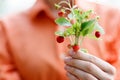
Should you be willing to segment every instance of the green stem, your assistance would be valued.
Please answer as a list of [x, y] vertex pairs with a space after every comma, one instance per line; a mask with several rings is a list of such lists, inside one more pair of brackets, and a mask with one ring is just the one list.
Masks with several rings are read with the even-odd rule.
[[84, 38], [83, 36], [80, 42], [80, 46], [81, 46], [84, 39]]
[[79, 41], [79, 37], [76, 36], [75, 39], [75, 45], [78, 45]]

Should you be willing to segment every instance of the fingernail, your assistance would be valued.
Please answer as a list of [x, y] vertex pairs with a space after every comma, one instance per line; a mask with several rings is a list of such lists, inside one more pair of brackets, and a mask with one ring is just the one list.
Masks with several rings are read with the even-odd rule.
[[65, 57], [64, 61], [67, 62], [71, 62], [69, 61], [73, 58], [71, 57]]

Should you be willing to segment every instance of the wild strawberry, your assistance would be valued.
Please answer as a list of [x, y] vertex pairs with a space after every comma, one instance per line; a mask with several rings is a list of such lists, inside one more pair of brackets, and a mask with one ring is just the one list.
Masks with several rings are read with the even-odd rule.
[[59, 13], [58, 11], [58, 16], [63, 17], [64, 16], [64, 12], [60, 11]]
[[58, 43], [60, 43], [64, 42], [64, 37], [62, 36], [58, 36], [56, 39]]
[[99, 31], [96, 31], [95, 34], [95, 35], [98, 39], [101, 35]]
[[75, 52], [77, 52], [78, 51], [80, 47], [78, 46], [80, 45], [76, 45], [72, 46], [72, 47]]
[[71, 49], [72, 45], [70, 44], [69, 43], [67, 47], [70, 49]]

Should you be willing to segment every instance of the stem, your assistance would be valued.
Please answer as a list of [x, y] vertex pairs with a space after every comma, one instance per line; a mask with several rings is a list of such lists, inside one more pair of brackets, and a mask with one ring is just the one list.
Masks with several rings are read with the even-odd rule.
[[66, 7], [62, 7], [66, 10], [72, 11], [68, 8]]
[[72, 7], [71, 3], [70, 5], [70, 0], [68, 0], [68, 2], [71, 9]]
[[74, 4], [74, 0], [72, 0], [72, 7], [73, 7], [75, 3]]
[[75, 45], [78, 45], [79, 41], [79, 37], [75, 36]]
[[84, 39], [84, 38], [83, 36], [80, 42], [80, 46], [81, 46]]
[[75, 39], [74, 40], [74, 35], [72, 35], [71, 34], [72, 42], [73, 40], [72, 45], [74, 45]]
[[59, 5], [63, 4], [67, 4], [69, 7], [70, 9], [71, 7], [70, 2], [64, 1], [60, 1], [62, 2], [58, 3]]
[[70, 41], [71, 45], [73, 41], [71, 36], [69, 36]]
[[66, 0], [69, 2], [70, 4], [70, 0]]

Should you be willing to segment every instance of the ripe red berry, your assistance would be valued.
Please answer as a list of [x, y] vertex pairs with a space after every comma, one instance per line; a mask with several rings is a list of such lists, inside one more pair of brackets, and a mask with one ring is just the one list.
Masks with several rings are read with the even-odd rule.
[[78, 46], [80, 45], [76, 45], [72, 46], [72, 47], [75, 52], [77, 52], [78, 51], [80, 47]]
[[58, 11], [58, 16], [63, 17], [64, 16], [64, 12], [60, 11], [59, 13]]
[[58, 43], [60, 43], [64, 42], [64, 37], [62, 36], [58, 36], [56, 39]]
[[99, 31], [96, 31], [95, 34], [95, 35], [98, 39], [101, 35]]

